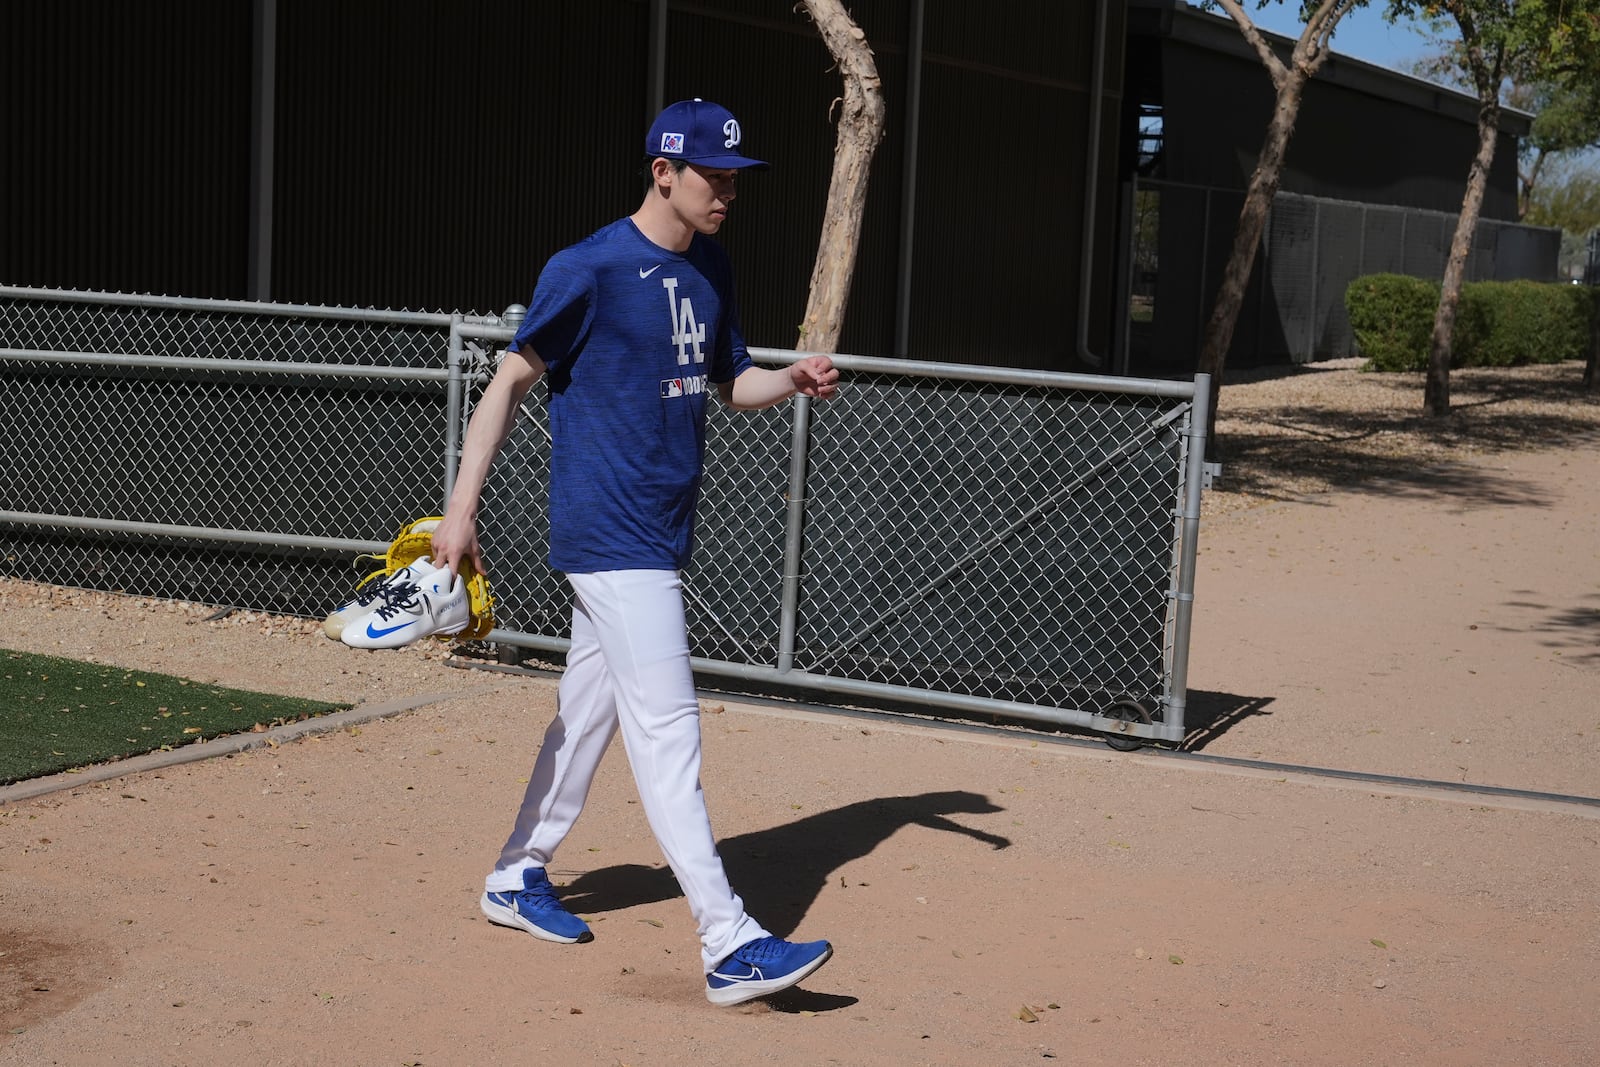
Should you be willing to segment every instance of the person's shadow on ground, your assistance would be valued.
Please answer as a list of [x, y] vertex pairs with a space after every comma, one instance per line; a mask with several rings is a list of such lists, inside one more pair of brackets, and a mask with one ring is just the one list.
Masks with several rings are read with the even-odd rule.
[[[719, 849], [732, 886], [771, 933], [784, 938], [794, 931], [836, 869], [868, 854], [897, 831], [911, 825], [968, 836], [997, 850], [1010, 846], [1010, 839], [961, 825], [947, 817], [954, 814], [994, 814], [1005, 810], [978, 794], [957, 790], [861, 801], [777, 826], [721, 840]], [[669, 868], [626, 863], [585, 873], [575, 877], [561, 893], [562, 902], [575, 914], [601, 913], [680, 897], [681, 892]]]

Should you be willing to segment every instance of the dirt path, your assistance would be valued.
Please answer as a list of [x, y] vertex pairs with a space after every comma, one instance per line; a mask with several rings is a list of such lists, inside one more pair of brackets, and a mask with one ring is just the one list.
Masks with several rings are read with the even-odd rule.
[[[504, 835], [554, 692], [549, 682], [449, 668], [437, 652], [355, 653], [297, 623], [238, 617], [210, 624], [180, 607], [1, 586], [14, 645], [259, 687], [372, 703], [431, 693], [438, 701], [391, 719], [273, 748], [91, 784], [0, 808], [0, 1064], [473, 1064], [529, 1058], [576, 1064], [817, 1063], [862, 1064], [1592, 1064], [1599, 1058], [1600, 808], [1428, 795], [1299, 777], [1196, 770], [1157, 756], [707, 701], [705, 784], [734, 884], [775, 932], [833, 939], [838, 955], [799, 992], [733, 1011], [704, 1004], [692, 924], [646, 828], [620, 749], [613, 751], [556, 873], [598, 934], [592, 945], [558, 947], [485, 924], [475, 908], [482, 877]], [[1600, 452], [1590, 449], [1486, 459], [1424, 478], [1229, 513], [1206, 525], [1197, 590], [1190, 717], [1201, 751], [1590, 795], [1599, 794]]]
[[1204, 566], [1197, 580], [1191, 678], [1193, 744], [1207, 752], [1547, 791], [1600, 795], [1600, 704], [1593, 695], [1600, 677], [1600, 445], [1571, 451], [1512, 454], [1289, 504], [1274, 505], [1234, 515], [1202, 533]]

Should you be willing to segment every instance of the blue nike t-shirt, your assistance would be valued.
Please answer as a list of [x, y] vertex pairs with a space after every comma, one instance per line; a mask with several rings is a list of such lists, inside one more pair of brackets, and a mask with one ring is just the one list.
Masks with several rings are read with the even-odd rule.
[[552, 257], [541, 272], [528, 311], [511, 347], [520, 352], [526, 344], [546, 365], [552, 450], [550, 477], [550, 565], [568, 574], [627, 569], [683, 569], [692, 554], [694, 517], [702, 474], [708, 392], [752, 366], [738, 327], [730, 263], [720, 244], [697, 233], [684, 254], [662, 249], [625, 217]]

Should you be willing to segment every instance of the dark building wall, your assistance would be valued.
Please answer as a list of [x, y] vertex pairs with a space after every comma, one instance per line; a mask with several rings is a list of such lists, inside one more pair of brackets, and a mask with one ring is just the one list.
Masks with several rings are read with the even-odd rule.
[[[642, 134], [651, 113], [649, 0], [255, 0], [172, 0], [159, 4], [64, 0], [9, 6], [0, 46], [0, 283], [238, 298], [250, 295], [253, 29], [258, 5], [276, 11], [270, 296], [285, 302], [491, 312], [526, 299], [547, 256], [637, 205]], [[1048, 369], [1107, 369], [1109, 362], [1078, 360], [1079, 318], [1087, 316], [1087, 351], [1109, 358], [1122, 314], [1117, 281], [1127, 270], [1119, 213], [1133, 162], [1134, 101], [1164, 103], [1164, 178], [1176, 186], [1242, 190], [1256, 159], [1272, 99], [1271, 82], [1230, 23], [1184, 8], [1110, 0], [1089, 303], [1079, 309], [1096, 1], [1021, 0], [996, 11], [952, 0], [926, 0], [907, 336], [897, 336], [911, 104], [911, 0], [859, 0], [850, 7], [875, 51], [887, 107], [886, 135], [875, 158], [842, 349], [848, 352]], [[746, 333], [754, 345], [797, 347], [830, 175], [840, 77], [812, 25], [788, 0], [702, 0], [668, 4], [664, 96], [717, 98], [742, 118], [748, 150], [775, 165], [743, 179], [741, 198], [720, 237], [734, 256]], [[1335, 56], [1309, 85], [1281, 184], [1284, 192], [1454, 212], [1476, 136], [1470, 109], [1416, 83]], [[1515, 140], [1503, 134], [1483, 212], [1488, 220], [1514, 217]], [[1163, 315], [1199, 322], [1205, 295], [1163, 302]], [[1165, 368], [1191, 365], [1193, 344], [1164, 345]], [[1236, 209], [1219, 200], [1203, 211], [1219, 235]], [[1266, 353], [1245, 321], [1235, 344]], [[1227, 248], [1221, 239], [1203, 274], [1214, 279]]]
[[[637, 206], [643, 133], [650, 114], [648, 0], [345, 0], [277, 0], [270, 295], [281, 302], [489, 312], [526, 299], [548, 254]], [[4, 243], [0, 247], [0, 281], [11, 284], [238, 298], [249, 295], [252, 3], [179, 0], [157, 5], [65, 0], [8, 8], [4, 45]], [[909, 356], [1061, 369], [1072, 359], [1095, 3], [1028, 0], [996, 12], [951, 0], [927, 2]], [[747, 177], [722, 239], [735, 257], [746, 334], [755, 345], [796, 345], [830, 176], [840, 78], [819, 36], [790, 0], [707, 0], [669, 5], [664, 96], [717, 98], [742, 118], [749, 150], [775, 166]], [[889, 111], [875, 165], [842, 349], [871, 355], [894, 353], [905, 160], [911, 5], [905, 0], [861, 0], [850, 7], [874, 47]], [[1108, 98], [1098, 246], [1110, 256], [1124, 0], [1110, 0]], [[1105, 349], [1112, 319], [1112, 270], [1096, 278], [1091, 345]]]
[[[1478, 146], [1475, 121], [1454, 114], [1463, 110], [1459, 101], [1450, 113], [1408, 106], [1332, 81], [1340, 60], [1336, 56], [1308, 83], [1280, 181], [1281, 191], [1339, 199], [1452, 212], [1460, 209], [1468, 169]], [[1244, 58], [1174, 40], [1161, 42], [1168, 180], [1215, 188], [1244, 189], [1254, 168], [1274, 105], [1275, 91], [1263, 65], [1252, 56]], [[1487, 219], [1516, 219], [1516, 137], [1501, 133], [1482, 212]]]
[[548, 255], [629, 209], [639, 193], [646, 75], [646, 6], [636, 0], [528, 4], [494, 0], [370, 0], [332, 4], [315, 0], [279, 0], [272, 297], [286, 302], [489, 312], [527, 299], [538, 270]]
[[48, 3], [7, 3], [0, 25], [0, 283], [225, 297], [242, 295], [245, 279], [248, 236], [251, 73], [250, 4], [198, 0], [171, 0], [158, 4], [134, 4], [110, 0], [54, 0]]
[[[1438, 278], [1477, 145], [1477, 105], [1470, 97], [1334, 54], [1306, 85], [1274, 202], [1233, 331], [1227, 365], [1237, 368], [1353, 354], [1342, 294], [1349, 279], [1368, 269], [1396, 269]], [[1151, 136], [1124, 138], [1121, 175], [1137, 182], [1139, 262], [1131, 274], [1135, 306], [1127, 334], [1130, 372], [1157, 376], [1192, 373], [1221, 276], [1229, 258], [1245, 191], [1258, 159], [1277, 95], [1267, 71], [1231, 20], [1170, 0], [1134, 0], [1127, 42], [1126, 129], [1137, 129], [1141, 104]], [[1514, 230], [1517, 134], [1528, 118], [1512, 113], [1503, 115], [1474, 252], [1468, 263], [1469, 278], [1545, 278], [1536, 249], [1548, 244], [1548, 235]], [[1288, 57], [1293, 42], [1273, 41], [1281, 57]]]
[[[1048, 4], [998, 19], [990, 7], [936, 3], [942, 17], [929, 23], [918, 190], [914, 290], [916, 307], [941, 309], [914, 322], [912, 356], [967, 359], [978, 362], [1061, 370], [1074, 366], [1091, 102], [1095, 10], [1090, 3]], [[1117, 196], [1115, 183], [1124, 11], [1112, 4], [1097, 203], [1096, 262], [1107, 265], [1116, 258], [1112, 232]], [[1094, 271], [1090, 349], [1103, 354], [1109, 344], [1114, 270]]]
[[[1454, 213], [1460, 210], [1470, 165], [1478, 149], [1477, 124], [1432, 112], [1397, 107], [1391, 102], [1339, 85], [1314, 82], [1302, 106], [1300, 132], [1307, 134], [1292, 140], [1281, 190], [1285, 192]], [[1517, 137], [1501, 130], [1485, 194], [1482, 218], [1516, 221]]]

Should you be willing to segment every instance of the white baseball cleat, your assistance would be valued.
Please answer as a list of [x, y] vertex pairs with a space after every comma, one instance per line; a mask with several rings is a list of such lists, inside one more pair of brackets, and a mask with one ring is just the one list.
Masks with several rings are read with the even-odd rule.
[[356, 648], [398, 648], [429, 636], [455, 634], [466, 628], [470, 620], [470, 606], [465, 580], [450, 568], [439, 567], [398, 585], [391, 584], [391, 594], [368, 613], [347, 623], [340, 636], [343, 643]]
[[428, 556], [424, 555], [392, 574], [372, 580], [360, 588], [354, 597], [340, 606], [325, 619], [323, 626], [325, 634], [331, 639], [340, 640], [346, 625], [371, 613], [388, 600], [393, 591], [406, 584], [415, 582], [424, 575], [436, 569]]

